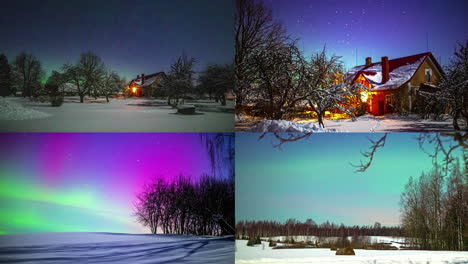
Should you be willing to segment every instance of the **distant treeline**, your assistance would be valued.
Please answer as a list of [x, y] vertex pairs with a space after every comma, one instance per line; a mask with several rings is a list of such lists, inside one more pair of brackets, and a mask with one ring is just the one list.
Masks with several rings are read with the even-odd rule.
[[138, 222], [149, 228], [153, 234], [160, 232], [167, 234], [221, 235], [234, 235], [234, 178], [232, 177], [226, 179], [210, 176], [203, 176], [199, 179], [191, 179], [182, 175], [170, 182], [160, 178], [156, 178], [152, 183], [145, 185], [144, 190], [137, 197], [137, 202], [135, 205], [135, 212]]
[[372, 226], [346, 226], [343, 224], [339, 225], [328, 222], [328, 221], [319, 225], [315, 223], [312, 219], [308, 219], [304, 222], [294, 219], [289, 219], [283, 223], [275, 221], [239, 221], [236, 225], [236, 239], [245, 239], [249, 237], [254, 237], [258, 236], [263, 237], [286, 236], [306, 236], [329, 237], [369, 236], [402, 236], [403, 234], [401, 227], [395, 226], [389, 227], [383, 226], [377, 222]]

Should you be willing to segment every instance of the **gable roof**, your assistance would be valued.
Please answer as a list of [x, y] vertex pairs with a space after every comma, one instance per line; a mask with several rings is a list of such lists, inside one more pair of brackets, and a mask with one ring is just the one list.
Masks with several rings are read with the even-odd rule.
[[144, 81], [142, 86], [141, 82], [142, 84], [142, 77], [136, 78], [130, 81], [130, 83], [134, 82], [136, 84], [141, 87], [146, 87], [151, 85], [157, 80], [160, 78], [165, 78], [166, 76], [167, 75], [163, 72], [159, 72], [148, 75], [143, 75]]
[[383, 90], [399, 88], [410, 80], [419, 68], [425, 59], [430, 58], [440, 72], [443, 73], [442, 68], [435, 59], [431, 52], [423, 53], [389, 60], [389, 79], [386, 83], [382, 83], [382, 69], [381, 62], [373, 63], [367, 66], [363, 65], [357, 66], [349, 70], [345, 77], [347, 81], [353, 82], [361, 75], [367, 79], [373, 86], [372, 90]]

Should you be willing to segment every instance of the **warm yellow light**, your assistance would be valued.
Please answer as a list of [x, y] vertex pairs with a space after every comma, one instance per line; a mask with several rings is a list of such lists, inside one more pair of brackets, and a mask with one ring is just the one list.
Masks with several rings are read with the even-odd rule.
[[135, 87], [133, 87], [132, 90], [133, 93], [136, 93], [137, 92], [137, 88]]
[[361, 92], [361, 101], [363, 102], [367, 102], [369, 95], [369, 93], [365, 91]]

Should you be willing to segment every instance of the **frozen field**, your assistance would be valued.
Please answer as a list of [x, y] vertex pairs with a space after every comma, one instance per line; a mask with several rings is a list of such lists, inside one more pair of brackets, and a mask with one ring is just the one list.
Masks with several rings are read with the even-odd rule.
[[341, 264], [455, 264], [468, 263], [468, 252], [438, 251], [402, 250], [355, 250], [356, 256], [335, 256], [336, 252], [329, 249], [278, 249], [274, 250], [269, 247], [267, 242], [263, 242], [263, 244], [252, 247], [246, 246], [247, 240], [236, 240], [236, 259], [235, 263], [242, 264], [247, 263], [272, 264], [289, 263], [287, 264], [302, 263]]
[[109, 233], [34, 233], [32, 234], [0, 235], [0, 263], [130, 263], [234, 263], [234, 242], [232, 237], [209, 237], [166, 235], [140, 235]]
[[104, 99], [91, 103], [66, 102], [60, 107], [52, 107], [47, 103], [30, 102], [29, 99], [11, 97], [9, 98], [0, 98], [0, 132], [7, 132], [232, 132], [234, 127], [234, 114], [218, 112], [200, 112], [195, 115], [185, 115], [175, 114], [176, 110], [168, 106], [137, 106], [146, 100], [141, 98], [117, 99], [111, 99], [110, 103], [106, 103]]
[[[367, 115], [358, 117], [356, 121], [349, 119], [324, 119], [325, 129], [319, 128], [317, 120], [307, 120], [295, 122], [280, 120], [240, 120], [236, 123], [236, 131], [269, 132], [430, 132], [435, 132], [454, 131], [451, 119], [446, 116], [444, 120], [436, 121], [429, 119], [419, 120], [416, 115], [406, 116], [401, 116], [394, 114], [382, 116], [375, 116]], [[463, 123], [460, 119], [459, 123], [462, 128]]]

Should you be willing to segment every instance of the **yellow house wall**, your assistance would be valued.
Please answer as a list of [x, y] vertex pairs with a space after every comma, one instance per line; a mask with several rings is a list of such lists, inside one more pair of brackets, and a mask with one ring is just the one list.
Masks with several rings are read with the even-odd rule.
[[421, 86], [419, 85], [426, 82], [425, 69], [432, 69], [431, 83], [436, 84], [440, 83], [439, 82], [441, 77], [437, 69], [433, 64], [429, 62], [430, 58], [426, 58], [423, 62], [421, 66], [416, 72], [410, 82], [411, 86]]

